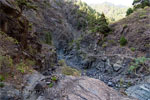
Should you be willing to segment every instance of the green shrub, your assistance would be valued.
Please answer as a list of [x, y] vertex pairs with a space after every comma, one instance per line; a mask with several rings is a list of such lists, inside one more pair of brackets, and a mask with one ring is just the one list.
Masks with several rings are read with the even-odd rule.
[[17, 65], [17, 70], [21, 72], [21, 73], [25, 73], [26, 69], [25, 68], [26, 66], [27, 65], [22, 62]]
[[45, 40], [46, 44], [47, 44], [51, 45], [52, 43], [52, 36], [51, 32], [45, 32]]
[[0, 77], [0, 82], [5, 80], [5, 79], [1, 74]]
[[143, 19], [149, 17], [146, 15], [140, 15], [140, 19]]
[[58, 80], [56, 76], [52, 76], [51, 79], [53, 81], [57, 81]]
[[3, 88], [5, 86], [4, 83], [0, 83], [0, 88]]
[[31, 60], [27, 59], [26, 60], [21, 62], [16, 65], [16, 69], [23, 74], [25, 73], [32, 72], [33, 71], [31, 67], [36, 64], [35, 63], [35, 62]]
[[0, 54], [0, 68], [5, 67], [9, 67], [13, 66], [13, 59], [12, 61], [11, 57], [7, 56], [1, 56]]
[[125, 24], [124, 23], [123, 28], [127, 28], [128, 26], [129, 25]]
[[62, 74], [67, 75], [76, 76], [80, 76], [81, 73], [76, 69], [72, 68], [71, 67], [66, 65], [65, 60], [61, 60], [58, 62], [61, 67], [62, 65], [61, 72]]
[[66, 67], [62, 67], [62, 74], [67, 75], [68, 75], [71, 76], [69, 75], [74, 76], [80, 76], [81, 73], [76, 69], [72, 68], [68, 66], [64, 66]]
[[120, 39], [120, 44], [121, 46], [125, 46], [127, 44], [127, 40], [123, 35]]
[[129, 67], [129, 71], [133, 72], [137, 67], [138, 66], [132, 65]]
[[150, 43], [146, 44], [145, 43], [145, 47], [149, 48], [150, 47]]
[[64, 59], [62, 59], [58, 61], [58, 64], [61, 66], [65, 66], [66, 64]]
[[119, 85], [122, 87], [124, 83], [124, 79], [121, 78], [119, 81]]
[[132, 49], [130, 50], [134, 52], [136, 49], [133, 47], [129, 48]]
[[108, 40], [108, 43], [114, 45], [115, 45], [115, 40]]
[[134, 59], [134, 64], [133, 62], [129, 68], [130, 73], [131, 72], [135, 71], [138, 67], [143, 66], [146, 61], [149, 60], [150, 60], [150, 58], [141, 57]]
[[126, 13], [126, 16], [131, 15], [129, 14], [133, 13], [133, 9], [131, 8], [129, 8]]
[[49, 86], [49, 88], [52, 88], [53, 87], [53, 83], [50, 83]]
[[149, 7], [149, 6], [145, 6], [144, 9], [150, 8]]
[[105, 43], [103, 43], [102, 47], [105, 48], [107, 47], [107, 44]]

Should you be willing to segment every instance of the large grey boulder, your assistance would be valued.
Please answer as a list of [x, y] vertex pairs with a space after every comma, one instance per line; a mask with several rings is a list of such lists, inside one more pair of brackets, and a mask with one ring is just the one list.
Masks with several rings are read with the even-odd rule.
[[126, 93], [130, 96], [134, 97], [140, 100], [150, 100], [150, 83], [146, 83], [148, 84], [143, 84], [130, 87], [126, 90]]
[[22, 92], [23, 100], [35, 100], [41, 95], [36, 93], [36, 89], [37, 85], [39, 89], [40, 88], [43, 87], [39, 84], [41, 84], [41, 80], [45, 79], [45, 77], [39, 73], [38, 72], [34, 72], [33, 74], [26, 75], [24, 78], [25, 82], [24, 80], [24, 84], [26, 84], [25, 87]]
[[135, 99], [131, 99], [127, 97], [122, 96], [113, 89], [104, 84], [102, 81], [96, 79], [85, 77], [75, 77], [69, 76], [71, 77], [65, 77], [61, 79], [59, 83], [55, 86], [49, 89], [48, 90], [47, 98], [50, 98], [47, 100], [137, 100]]

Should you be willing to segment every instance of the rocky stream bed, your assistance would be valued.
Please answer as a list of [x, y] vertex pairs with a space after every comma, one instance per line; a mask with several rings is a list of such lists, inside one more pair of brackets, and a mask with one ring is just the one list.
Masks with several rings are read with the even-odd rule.
[[[92, 55], [92, 58], [89, 57], [88, 59], [84, 60], [79, 53], [72, 53], [75, 51], [71, 51], [71, 53], [67, 54], [65, 54], [61, 51], [59, 51], [58, 54], [58, 58], [59, 60], [64, 59], [68, 66], [79, 70], [80, 71], [82, 76], [86, 76], [97, 79], [101, 80], [109, 86], [119, 91], [124, 95], [126, 95], [134, 97], [139, 99], [140, 100], [149, 100], [150, 98], [150, 81], [148, 77], [144, 76], [143, 75], [143, 80], [141, 77], [133, 78], [126, 78], [125, 73], [126, 68], [125, 68], [130, 62], [131, 59], [132, 61], [132, 57], [124, 57], [126, 58], [123, 64], [121, 61], [116, 61], [119, 63], [116, 63], [113, 65], [110, 64], [110, 61], [111, 57], [117, 56], [118, 59], [120, 56], [120, 55], [107, 56], [103, 55], [105, 56]], [[110, 71], [112, 72], [109, 72]]]

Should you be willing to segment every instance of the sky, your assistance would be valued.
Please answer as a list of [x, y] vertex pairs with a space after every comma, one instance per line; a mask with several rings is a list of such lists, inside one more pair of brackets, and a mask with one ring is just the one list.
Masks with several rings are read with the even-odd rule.
[[87, 3], [88, 4], [96, 4], [106, 2], [114, 3], [112, 4], [118, 5], [131, 6], [133, 1], [134, 0], [81, 0]]

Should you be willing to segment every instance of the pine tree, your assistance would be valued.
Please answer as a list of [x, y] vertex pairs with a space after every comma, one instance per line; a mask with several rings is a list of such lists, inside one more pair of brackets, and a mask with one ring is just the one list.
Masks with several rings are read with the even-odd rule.
[[108, 23], [104, 13], [102, 13], [100, 18], [98, 20], [97, 18], [97, 23], [96, 28], [97, 32], [99, 32], [105, 35], [107, 35], [109, 33], [110, 29], [108, 26]]
[[108, 23], [104, 13], [102, 13], [101, 16], [101, 21], [108, 25]]
[[126, 16], [131, 15], [129, 14], [133, 13], [133, 9], [131, 8], [129, 8], [126, 13]]

